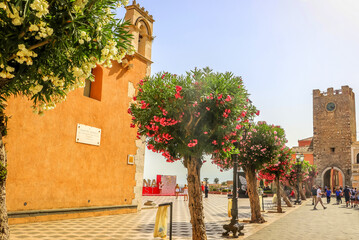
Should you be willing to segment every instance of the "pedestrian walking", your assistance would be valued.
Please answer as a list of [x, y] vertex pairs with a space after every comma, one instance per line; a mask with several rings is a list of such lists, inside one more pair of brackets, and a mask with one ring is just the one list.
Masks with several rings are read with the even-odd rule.
[[338, 187], [335, 192], [337, 201], [337, 205], [339, 205], [341, 202], [341, 195], [342, 193], [340, 189]]
[[317, 190], [316, 203], [314, 206], [313, 210], [317, 210], [316, 205], [317, 207], [318, 202], [320, 202], [323, 208], [323, 209], [327, 209], [326, 208], [323, 203], [321, 197], [323, 194], [321, 190], [321, 189], [320, 185]]
[[349, 206], [350, 196], [351, 195], [350, 190], [348, 187], [349, 186], [345, 186], [343, 193], [345, 198], [346, 206], [347, 207]]
[[186, 183], [183, 189], [184, 199], [184, 201], [188, 201], [188, 188]]
[[313, 186], [312, 189], [312, 205], [315, 205], [316, 204], [316, 200], [317, 192], [316, 186]]
[[329, 188], [326, 190], [327, 204], [331, 203], [330, 202], [331, 198], [331, 191]]
[[178, 184], [177, 183], [175, 189], [175, 193], [176, 199], [177, 199], [179, 195], [180, 189]]
[[356, 188], [352, 187], [351, 190], [351, 194], [350, 198], [351, 204], [351, 208], [353, 208], [355, 204], [355, 202], [356, 196], [355, 198], [356, 194]]
[[205, 198], [208, 198], [208, 193], [209, 191], [207, 183], [206, 182], [205, 189]]

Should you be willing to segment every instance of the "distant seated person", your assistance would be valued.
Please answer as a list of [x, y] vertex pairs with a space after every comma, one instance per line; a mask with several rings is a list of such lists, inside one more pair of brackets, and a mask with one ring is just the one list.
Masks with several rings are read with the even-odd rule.
[[290, 199], [294, 198], [295, 197], [295, 193], [294, 190], [292, 190], [289, 197], [290, 197]]

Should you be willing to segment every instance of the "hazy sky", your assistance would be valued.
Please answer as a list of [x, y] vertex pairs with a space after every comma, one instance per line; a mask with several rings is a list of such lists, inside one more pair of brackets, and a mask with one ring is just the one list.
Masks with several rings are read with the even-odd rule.
[[[155, 20], [153, 33], [155, 37], [152, 48], [152, 73], [165, 70], [172, 73], [181, 74], [196, 67], [210, 66], [214, 71], [230, 71], [243, 78], [244, 84], [251, 95], [251, 100], [262, 113], [256, 120], [264, 120], [270, 123], [281, 125], [286, 131], [289, 146], [296, 146], [298, 140], [312, 136], [312, 89], [319, 89], [324, 92], [329, 86], [338, 89], [343, 85], [349, 85], [355, 93], [359, 93], [359, 0], [225, 0], [221, 1], [207, 0], [184, 0], [180, 1], [168, 0], [138, 0], [137, 2], [152, 14]], [[180, 162], [169, 164], [159, 155], [146, 151], [144, 178], [154, 178], [156, 174], [177, 175], [178, 182], [185, 183], [186, 170]], [[207, 162], [202, 169], [201, 178], [209, 177], [211, 183], [216, 176], [222, 181], [233, 178], [231, 173], [219, 173], [216, 167]]]

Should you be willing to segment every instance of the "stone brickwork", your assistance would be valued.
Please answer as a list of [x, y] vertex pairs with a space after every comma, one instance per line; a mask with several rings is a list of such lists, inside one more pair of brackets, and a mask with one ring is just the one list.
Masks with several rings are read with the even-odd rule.
[[[135, 58], [139, 59], [146, 64], [146, 76], [150, 76], [151, 72], [151, 66], [152, 62], [151, 59], [152, 47], [153, 35], [152, 37], [153, 29], [153, 24], [154, 20], [152, 16], [142, 7], [134, 0], [132, 4], [126, 7], [126, 12], [125, 19], [131, 23], [129, 30], [133, 37], [131, 44], [135, 47], [136, 51], [134, 55]], [[135, 164], [136, 168], [135, 175], [135, 179], [136, 185], [134, 186], [134, 190], [135, 198], [131, 200], [133, 205], [137, 205], [137, 209], [141, 211], [142, 203], [142, 194], [143, 180], [145, 153], [145, 137], [136, 140], [135, 142], [137, 149], [135, 157]], [[136, 92], [135, 86], [129, 81], [128, 88], [128, 97], [132, 98], [135, 96]], [[131, 100], [130, 104], [134, 101]], [[145, 76], [141, 76], [142, 78]], [[135, 80], [138, 81], [139, 79]]]
[[342, 86], [340, 90], [333, 90], [333, 88], [328, 88], [326, 92], [320, 92], [320, 90], [313, 90], [313, 142], [314, 162], [317, 166], [318, 171], [317, 184], [323, 185], [323, 177], [325, 173], [332, 168], [339, 171], [343, 176], [343, 185], [351, 185], [351, 144], [356, 141], [355, 99], [355, 96], [351, 88], [347, 86]]

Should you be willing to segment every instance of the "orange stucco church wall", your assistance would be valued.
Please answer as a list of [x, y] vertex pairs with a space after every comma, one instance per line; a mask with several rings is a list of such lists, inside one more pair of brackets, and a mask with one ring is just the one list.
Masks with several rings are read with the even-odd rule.
[[[103, 69], [103, 76], [101, 101], [83, 96], [83, 89], [78, 89], [70, 93], [66, 101], [60, 104], [53, 110], [47, 111], [43, 117], [32, 113], [31, 103], [22, 97], [10, 98], [7, 113], [11, 118], [8, 125], [8, 135], [5, 139], [8, 157], [7, 206], [9, 212], [45, 209], [53, 209], [121, 205], [130, 205], [134, 197], [135, 175], [135, 165], [127, 165], [127, 154], [136, 154], [136, 130], [129, 127], [131, 118], [127, 113], [130, 99], [128, 95], [128, 82], [132, 82], [136, 86], [139, 80], [144, 77], [146, 73], [147, 64], [136, 57], [130, 61], [134, 67], [130, 69], [124, 69], [116, 61], [111, 69]], [[76, 130], [78, 123], [102, 129], [100, 146], [89, 145], [75, 142]]]

